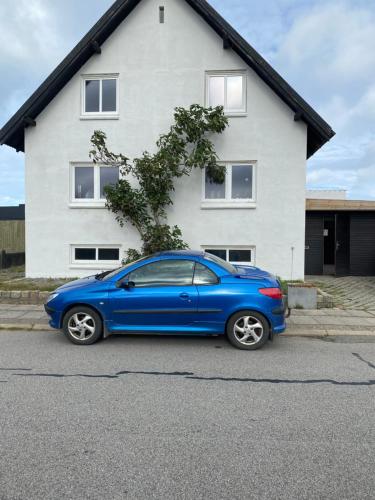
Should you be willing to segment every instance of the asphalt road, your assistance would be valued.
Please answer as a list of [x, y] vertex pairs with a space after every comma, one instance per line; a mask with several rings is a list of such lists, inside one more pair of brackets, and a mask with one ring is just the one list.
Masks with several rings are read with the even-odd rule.
[[221, 338], [114, 337], [92, 347], [78, 347], [70, 344], [58, 333], [0, 332], [0, 500], [67, 499], [298, 499], [374, 499], [375, 488], [375, 343], [337, 343], [311, 339], [281, 338], [257, 352], [242, 352], [231, 347]]

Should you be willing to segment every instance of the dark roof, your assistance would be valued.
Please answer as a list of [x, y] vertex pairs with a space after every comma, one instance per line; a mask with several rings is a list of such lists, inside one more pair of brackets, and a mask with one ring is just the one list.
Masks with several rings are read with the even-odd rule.
[[10, 206], [0, 207], [0, 220], [24, 220], [25, 218], [25, 205], [23, 204], [18, 205], [20, 206]]
[[[24, 151], [24, 127], [32, 125], [36, 118], [66, 84], [89, 59], [96, 52], [100, 51], [100, 47], [113, 32], [138, 4], [142, 0], [117, 0], [60, 64], [25, 103], [5, 125], [0, 131], [0, 144], [5, 144], [19, 151]], [[274, 69], [270, 66], [250, 44], [244, 39], [204, 0], [185, 0], [216, 32], [223, 40], [224, 47], [233, 49], [295, 113], [295, 119], [304, 121], [308, 126], [307, 157], [311, 156], [325, 143], [332, 138], [335, 134], [331, 128]]]
[[306, 210], [309, 211], [375, 211], [375, 200], [363, 200], [321, 199], [306, 199]]

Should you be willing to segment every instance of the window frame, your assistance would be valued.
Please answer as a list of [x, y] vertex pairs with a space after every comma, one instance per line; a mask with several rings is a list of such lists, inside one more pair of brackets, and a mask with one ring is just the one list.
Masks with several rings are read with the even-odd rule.
[[[225, 184], [225, 198], [206, 198], [206, 167], [202, 171], [202, 193], [201, 208], [205, 209], [216, 208], [256, 208], [257, 162], [252, 160], [250, 161], [240, 161], [220, 162], [220, 164], [225, 166], [226, 172], [224, 184]], [[252, 198], [232, 198], [232, 172], [235, 166], [252, 166]]]
[[[239, 265], [256, 266], [256, 249], [255, 245], [228, 245], [230, 246], [224, 245], [205, 245], [201, 247], [204, 251], [208, 253], [207, 250], [221, 250], [226, 252], [226, 258], [225, 260], [233, 265]], [[229, 260], [229, 252], [235, 250], [245, 250], [251, 252], [251, 262], [242, 261], [238, 262], [234, 262]]]
[[[100, 198], [100, 168], [110, 168], [114, 166], [112, 166], [101, 164], [95, 164], [91, 162], [81, 162], [78, 161], [74, 162], [70, 162], [70, 208], [105, 208], [106, 198]], [[87, 168], [92, 167], [94, 170], [94, 198], [75, 198], [75, 192], [76, 168], [79, 167]], [[121, 177], [120, 168], [119, 166], [119, 175], [118, 179], [122, 178]]]
[[[82, 75], [81, 88], [81, 119], [119, 119], [119, 74], [90, 74], [88, 75]], [[116, 80], [116, 111], [102, 111], [102, 94], [103, 80]], [[99, 111], [89, 112], [86, 111], [86, 82], [91, 80], [99, 80]]]
[[[205, 87], [205, 101], [206, 107], [210, 107], [210, 78], [215, 77], [224, 77], [224, 114], [229, 117], [243, 116], [247, 116], [247, 70], [211, 70], [206, 72]], [[243, 80], [242, 93], [242, 108], [237, 110], [233, 109], [228, 109], [226, 105], [227, 101], [227, 81], [228, 77], [232, 77], [235, 76], [241, 76]]]
[[188, 287], [195, 286], [194, 281], [195, 269], [196, 261], [188, 259], [161, 259], [163, 260], [158, 260], [151, 262], [146, 263], [127, 273], [124, 277], [119, 280], [119, 283], [126, 281], [133, 281], [129, 278], [133, 272], [135, 272], [144, 267], [149, 266], [153, 264], [167, 261], [168, 262], [174, 261], [181, 262], [181, 261], [193, 263], [192, 276], [192, 280], [191, 284], [158, 284], [144, 285], [136, 286], [136, 288], [155, 288], [178, 287]]
[[[113, 269], [121, 263], [121, 251], [122, 245], [118, 244], [70, 244], [70, 268], [86, 268], [93, 269], [106, 270]], [[96, 260], [80, 260], [75, 258], [75, 249], [95, 249]], [[119, 251], [119, 260], [99, 260], [99, 249], [114, 249]]]

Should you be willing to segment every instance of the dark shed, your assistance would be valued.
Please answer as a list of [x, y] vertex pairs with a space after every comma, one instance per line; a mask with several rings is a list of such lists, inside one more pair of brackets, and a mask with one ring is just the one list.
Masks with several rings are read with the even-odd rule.
[[320, 199], [307, 199], [306, 205], [305, 275], [317, 275], [330, 274], [340, 276], [344, 275], [375, 276], [375, 201], [334, 200]]

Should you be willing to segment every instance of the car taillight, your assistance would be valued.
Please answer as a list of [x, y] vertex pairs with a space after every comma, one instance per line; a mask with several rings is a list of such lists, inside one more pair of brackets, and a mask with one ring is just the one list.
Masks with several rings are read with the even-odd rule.
[[261, 294], [269, 297], [275, 299], [282, 299], [282, 293], [280, 289], [278, 288], [263, 288], [259, 289], [259, 291]]

